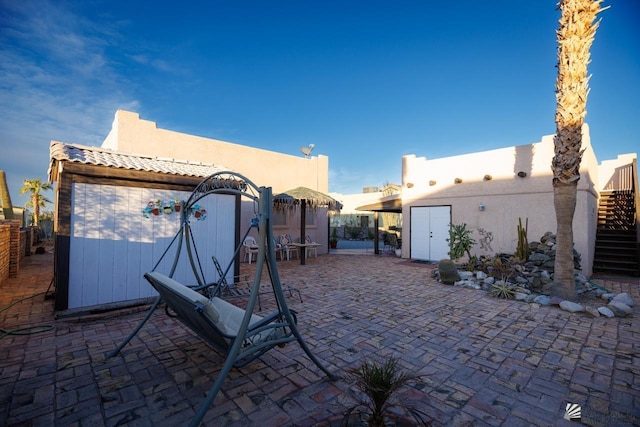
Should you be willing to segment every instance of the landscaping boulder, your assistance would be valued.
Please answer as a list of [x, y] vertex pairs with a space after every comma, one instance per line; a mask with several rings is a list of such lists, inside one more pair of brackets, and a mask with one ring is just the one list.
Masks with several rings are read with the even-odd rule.
[[615, 302], [613, 301], [609, 303], [607, 307], [614, 313], [616, 317], [627, 317], [633, 314], [632, 308], [623, 303], [619, 302]]
[[628, 293], [622, 293], [615, 295], [611, 301], [612, 302], [618, 302], [624, 304], [629, 307], [633, 307], [634, 303], [633, 299], [632, 299]]
[[583, 305], [566, 300], [561, 302], [560, 301], [559, 307], [560, 305], [560, 308], [566, 311], [574, 313], [577, 312], [582, 312], [586, 309]]

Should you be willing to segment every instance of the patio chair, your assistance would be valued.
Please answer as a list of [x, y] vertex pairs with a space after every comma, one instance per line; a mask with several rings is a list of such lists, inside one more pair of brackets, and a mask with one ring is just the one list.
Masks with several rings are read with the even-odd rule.
[[306, 236], [306, 244], [309, 245], [305, 247], [306, 251], [306, 256], [308, 259], [310, 255], [313, 251], [315, 257], [317, 258], [317, 250], [318, 246], [321, 246], [321, 244], [313, 241], [310, 235], [308, 233]]
[[397, 236], [395, 233], [386, 233], [384, 239], [384, 246], [383, 250], [386, 252], [388, 250], [393, 253], [395, 254], [395, 250], [399, 248]]
[[287, 260], [290, 260], [292, 255], [299, 256], [299, 248], [296, 246], [290, 244], [294, 242], [290, 235], [284, 234], [279, 237], [281, 247], [282, 247], [285, 254], [286, 254]]
[[274, 249], [276, 256], [276, 261], [278, 257], [278, 253], [280, 256], [280, 261], [284, 260], [284, 257], [286, 253], [285, 248], [279, 243], [277, 241], [275, 237], [273, 237], [273, 243]]
[[259, 248], [256, 242], [255, 238], [251, 237], [252, 236], [248, 236], [244, 239], [243, 244], [245, 252], [245, 261], [249, 260], [248, 261], [248, 263], [251, 264], [253, 256], [253, 254], [258, 254], [259, 250]]

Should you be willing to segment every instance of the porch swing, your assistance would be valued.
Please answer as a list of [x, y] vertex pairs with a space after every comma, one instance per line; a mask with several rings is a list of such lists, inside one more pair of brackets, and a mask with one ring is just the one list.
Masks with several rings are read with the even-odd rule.
[[[281, 347], [290, 342], [297, 341], [311, 361], [331, 379], [337, 379], [336, 375], [329, 371], [311, 351], [303, 339], [297, 327], [296, 312], [289, 309], [277, 269], [271, 219], [273, 201], [271, 187], [258, 187], [244, 176], [231, 172], [218, 172], [204, 179], [194, 190], [181, 211], [181, 226], [171, 242], [151, 271], [143, 276], [158, 291], [159, 295], [145, 316], [127, 338], [115, 349], [106, 355], [113, 358], [141, 329], [162, 301], [166, 304], [167, 313], [179, 320], [225, 357], [225, 362], [209, 392], [191, 422], [190, 427], [199, 425], [221, 388], [231, 369], [245, 366], [276, 346]], [[198, 201], [210, 194], [233, 194], [248, 198], [254, 203], [256, 215], [240, 241], [228, 266], [223, 272], [214, 258], [219, 276], [217, 282], [206, 282], [191, 230], [190, 219]], [[228, 286], [226, 276], [241, 249], [243, 240], [255, 226], [258, 230], [259, 238], [256, 266], [246, 308], [242, 309], [221, 298], [223, 289]], [[253, 313], [259, 297], [262, 274], [266, 266], [277, 308], [273, 313], [264, 318]], [[191, 287], [180, 283], [172, 278], [180, 258], [183, 240], [190, 266], [198, 284]], [[155, 271], [174, 243], [177, 248], [169, 274], [165, 275]]]

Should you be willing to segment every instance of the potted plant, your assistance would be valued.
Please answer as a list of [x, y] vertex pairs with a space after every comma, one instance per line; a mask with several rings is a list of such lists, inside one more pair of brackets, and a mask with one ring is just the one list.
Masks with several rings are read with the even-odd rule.
[[396, 394], [403, 388], [418, 380], [419, 376], [405, 372], [398, 366], [397, 359], [391, 356], [382, 363], [364, 361], [360, 367], [352, 369], [347, 373], [347, 378], [363, 396], [362, 402], [346, 411], [342, 426], [367, 425], [371, 427], [382, 427], [388, 425], [397, 414], [392, 414], [391, 408], [401, 408], [410, 414], [413, 419], [408, 423], [412, 425], [427, 425], [422, 413], [415, 409], [402, 404], [400, 400], [396, 398]]
[[335, 228], [334, 227], [331, 233], [331, 236], [329, 240], [330, 248], [334, 249], [337, 248], [338, 239], [337, 234], [337, 229]]

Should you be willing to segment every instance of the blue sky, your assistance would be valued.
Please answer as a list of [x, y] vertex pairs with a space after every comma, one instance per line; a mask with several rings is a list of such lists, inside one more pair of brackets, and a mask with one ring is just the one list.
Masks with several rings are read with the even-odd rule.
[[[158, 127], [296, 155], [301, 145], [316, 144], [314, 153], [330, 156], [330, 191], [345, 193], [361, 192], [362, 187], [401, 182], [401, 156], [408, 154], [437, 158], [534, 142], [555, 131], [556, 28], [560, 14], [554, 0], [520, 1], [505, 0], [413, 1], [189, 1], [94, 1], [0, 0], [0, 166], [7, 174], [14, 205], [23, 205], [27, 198], [17, 195], [24, 179], [46, 178], [50, 140], [99, 146], [108, 133], [117, 108], [138, 112], [141, 118], [157, 122]], [[640, 4], [633, 0], [609, 0], [593, 46], [587, 120], [598, 161], [640, 150]]]

